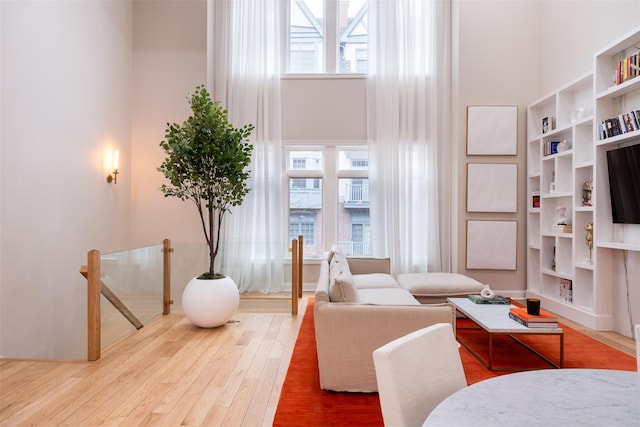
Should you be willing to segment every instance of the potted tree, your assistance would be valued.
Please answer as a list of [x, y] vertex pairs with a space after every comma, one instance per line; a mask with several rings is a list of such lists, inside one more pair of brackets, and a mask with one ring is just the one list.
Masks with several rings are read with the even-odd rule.
[[239, 303], [239, 291], [233, 280], [215, 271], [215, 260], [220, 248], [221, 226], [225, 215], [234, 206], [240, 205], [250, 190], [248, 184], [250, 163], [253, 146], [248, 139], [255, 127], [251, 124], [237, 128], [228, 122], [227, 111], [217, 102], [212, 101], [210, 95], [204, 86], [199, 86], [187, 97], [193, 114], [181, 124], [167, 124], [165, 139], [159, 144], [167, 155], [158, 170], [170, 181], [160, 187], [165, 197], [175, 197], [193, 202], [198, 211], [209, 254], [209, 270], [189, 281], [183, 293], [182, 306], [186, 316], [195, 324], [202, 327], [215, 327], [226, 323], [237, 310]]

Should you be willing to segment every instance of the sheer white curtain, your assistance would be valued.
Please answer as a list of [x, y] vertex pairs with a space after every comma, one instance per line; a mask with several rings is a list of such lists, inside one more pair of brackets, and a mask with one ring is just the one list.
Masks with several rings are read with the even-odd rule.
[[220, 270], [234, 279], [242, 292], [278, 292], [284, 290], [284, 257], [288, 235], [282, 223], [283, 195], [280, 82], [280, 0], [208, 0], [208, 37], [209, 43], [208, 52], [209, 86], [212, 90], [214, 99], [221, 102], [228, 109], [230, 122], [237, 126], [251, 123], [255, 125], [252, 141], [254, 145], [250, 181], [251, 191], [241, 206], [233, 208], [224, 219], [221, 252], [216, 260], [220, 266]]
[[391, 257], [394, 272], [450, 271], [450, 143], [450, 0], [370, 0], [369, 15], [368, 135], [370, 151], [370, 186], [373, 255]]

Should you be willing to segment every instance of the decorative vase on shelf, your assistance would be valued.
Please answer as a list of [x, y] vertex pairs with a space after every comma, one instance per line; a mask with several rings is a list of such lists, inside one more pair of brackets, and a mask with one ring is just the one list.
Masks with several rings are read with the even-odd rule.
[[231, 278], [224, 276], [223, 278], [215, 279], [203, 279], [193, 278], [187, 285], [184, 290], [182, 298], [182, 306], [185, 316], [193, 323], [197, 326], [204, 328], [211, 328], [220, 326], [228, 322], [238, 309], [240, 297], [237, 286]]
[[557, 209], [557, 220], [556, 224], [559, 225], [567, 225], [568, 223], [568, 217], [566, 216], [566, 212], [567, 208], [563, 206], [562, 206]]

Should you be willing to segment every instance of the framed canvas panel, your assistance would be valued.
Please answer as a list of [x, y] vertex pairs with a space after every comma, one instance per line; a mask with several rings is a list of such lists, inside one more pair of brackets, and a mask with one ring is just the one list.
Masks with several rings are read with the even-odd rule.
[[468, 106], [467, 115], [467, 155], [517, 155], [517, 106]]
[[517, 164], [493, 164], [469, 163], [467, 166], [467, 212], [496, 212], [515, 213], [517, 210]]
[[467, 236], [466, 269], [475, 269], [516, 270], [517, 236], [517, 221], [471, 220], [467, 220]]

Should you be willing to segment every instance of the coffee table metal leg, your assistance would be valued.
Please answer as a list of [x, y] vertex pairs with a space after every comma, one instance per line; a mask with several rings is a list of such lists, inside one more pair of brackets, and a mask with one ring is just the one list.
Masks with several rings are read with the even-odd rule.
[[[556, 368], [562, 368], [564, 360], [564, 332], [559, 334], [560, 340], [560, 359], [558, 365], [551, 360], [536, 350], [513, 335], [509, 334], [509, 337], [523, 346], [529, 350], [543, 360], [551, 365]], [[547, 335], [545, 334], [539, 334], [542, 335]]]
[[492, 360], [493, 350], [493, 334], [491, 333], [489, 333], [489, 347], [488, 364], [488, 368], [489, 370], [493, 370]]
[[564, 364], [564, 333], [561, 333], [560, 336], [560, 364], [559, 362], [560, 368], [563, 368]]
[[[494, 333], [490, 333], [486, 331], [488, 335], [489, 343], [488, 359], [484, 360], [478, 352], [477, 352], [466, 342], [458, 335], [456, 334], [457, 341], [461, 344], [473, 355], [488, 369], [492, 371], [518, 371], [527, 370], [530, 368], [493, 368], [493, 339]], [[511, 334], [505, 334], [523, 346], [555, 368], [562, 368], [564, 364], [564, 332], [559, 334], [560, 342], [560, 359], [558, 364], [557, 364], [530, 346]], [[547, 334], [539, 334], [543, 336]]]

